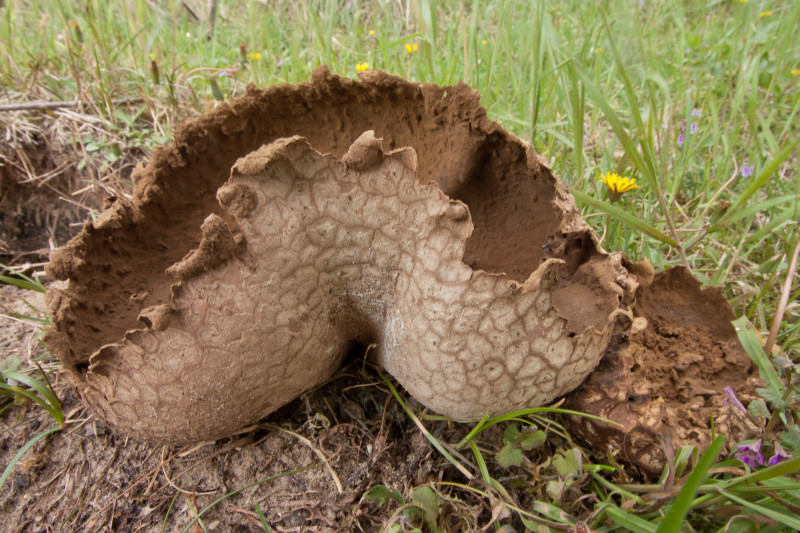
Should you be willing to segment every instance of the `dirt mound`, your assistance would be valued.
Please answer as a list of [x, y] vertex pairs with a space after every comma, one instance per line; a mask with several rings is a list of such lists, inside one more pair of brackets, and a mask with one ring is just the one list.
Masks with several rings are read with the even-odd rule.
[[[606, 254], [577, 212], [572, 198], [531, 147], [488, 119], [476, 92], [462, 83], [452, 87], [414, 84], [379, 72], [365, 73], [360, 83], [319, 68], [309, 83], [260, 90], [250, 87], [246, 96], [180, 127], [172, 144], [154, 151], [151, 163], [136, 169], [134, 202], [111, 197], [102, 216], [51, 258], [48, 273], [70, 283], [47, 294], [53, 325], [45, 340], [84, 399], [111, 426], [145, 440], [175, 442], [221, 437], [257, 420], [329, 377], [354, 344], [377, 344], [374, 357], [426, 406], [457, 418], [473, 418], [545, 403], [576, 388], [595, 367], [608, 347], [617, 348], [635, 319], [630, 310], [644, 267], [631, 265], [620, 254]], [[685, 327], [665, 316], [657, 331]], [[655, 306], [640, 302], [639, 315]], [[725, 333], [711, 327], [709, 335]]]
[[735, 318], [729, 305], [718, 288], [701, 289], [701, 283], [684, 267], [676, 267], [655, 275], [653, 284], [639, 288], [633, 309], [635, 317], [632, 335], [611, 345], [601, 364], [581, 387], [568, 396], [567, 405], [571, 408], [600, 416], [619, 423], [622, 427], [581, 418], [570, 419], [571, 430], [601, 450], [620, 450], [622, 459], [638, 466], [647, 474], [658, 475], [665, 464], [664, 435], [668, 437], [674, 450], [690, 444], [705, 449], [712, 440], [711, 424], [715, 424], [717, 433], [730, 436], [734, 442], [748, 438], [757, 428], [747, 415], [726, 401], [722, 390], [730, 385], [745, 403], [754, 398], [758, 381], [753, 372], [751, 361], [741, 346], [731, 321]]

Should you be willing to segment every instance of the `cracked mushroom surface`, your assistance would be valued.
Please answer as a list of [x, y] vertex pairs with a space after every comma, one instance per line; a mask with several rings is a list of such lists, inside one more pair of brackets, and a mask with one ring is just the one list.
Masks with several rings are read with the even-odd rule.
[[136, 169], [133, 201], [112, 197], [101, 217], [51, 257], [48, 273], [69, 283], [47, 294], [53, 325], [45, 340], [88, 405], [112, 427], [145, 441], [186, 442], [226, 436], [255, 421], [332, 376], [354, 344], [377, 344], [373, 357], [419, 401], [434, 411], [462, 420], [545, 403], [577, 387], [599, 362], [630, 301], [637, 284], [616, 255], [606, 254], [578, 214], [572, 198], [531, 147], [488, 119], [475, 91], [462, 84], [451, 87], [415, 84], [374, 71], [359, 82], [339, 77], [321, 67], [310, 83], [249, 90], [246, 96], [178, 129], [173, 144], [156, 150], [150, 163]]

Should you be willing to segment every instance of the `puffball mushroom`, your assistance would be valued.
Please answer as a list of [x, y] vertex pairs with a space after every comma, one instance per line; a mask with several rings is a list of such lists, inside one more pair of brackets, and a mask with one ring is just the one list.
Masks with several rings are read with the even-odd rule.
[[[368, 73], [360, 83], [334, 76], [317, 69], [312, 83], [249, 92], [246, 98], [182, 128], [173, 146], [155, 151], [151, 164], [137, 169], [134, 201], [112, 198], [103, 214], [65, 247], [53, 253], [47, 272], [70, 283], [47, 294], [54, 323], [45, 341], [63, 363], [70, 380], [97, 415], [117, 430], [145, 441], [175, 443], [220, 438], [254, 422], [329, 378], [355, 343], [376, 344], [374, 358], [426, 407], [457, 419], [473, 419], [545, 403], [577, 387], [599, 362], [617, 324], [623, 324], [636, 282], [622, 266], [620, 256], [606, 254], [578, 214], [571, 197], [531, 148], [488, 119], [474, 92], [462, 84], [446, 88], [411, 83], [380, 73]], [[335, 125], [326, 142], [315, 129]], [[285, 115], [287, 106], [300, 114]]]

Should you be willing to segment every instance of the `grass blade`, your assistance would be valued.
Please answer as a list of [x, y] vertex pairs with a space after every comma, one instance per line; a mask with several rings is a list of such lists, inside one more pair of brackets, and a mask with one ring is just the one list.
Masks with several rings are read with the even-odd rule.
[[770, 388], [782, 395], [785, 391], [784, 386], [773, 365], [763, 348], [760, 342], [753, 326], [745, 315], [732, 322], [735, 328], [741, 344], [748, 355], [758, 368], [761, 376]]
[[753, 502], [744, 499], [724, 490], [718, 491], [727, 498], [744, 506], [755, 512], [770, 518], [792, 528], [796, 531], [800, 531], [800, 519], [796, 516], [791, 516], [768, 507], [763, 506]]
[[[800, 457], [796, 457], [742, 476], [717, 482], [707, 488], [706, 493], [694, 500], [693, 506], [704, 504], [713, 499], [718, 498], [718, 491], [731, 489], [737, 486], [737, 491], [747, 490], [753, 487], [768, 490], [788, 490], [787, 485], [794, 481], [783, 476], [797, 473], [800, 468]], [[767, 481], [771, 483], [763, 483]]]
[[623, 147], [627, 155], [631, 160], [639, 172], [643, 175], [655, 194], [660, 196], [660, 191], [659, 184], [652, 175], [642, 156], [618, 115], [601, 91], [594, 83], [589, 76], [578, 69], [577, 73], [582, 83], [586, 93], [601, 109]]
[[45, 326], [50, 325], [50, 320], [45, 318], [45, 319], [30, 316], [17, 313], [9, 313], [0, 316], [18, 320], [24, 322], [31, 322]]
[[748, 257], [752, 251], [752, 246], [762, 247], [764, 238], [770, 235], [774, 235], [779, 230], [781, 226], [800, 218], [800, 205], [795, 204], [787, 208], [779, 214], [770, 217], [770, 221], [760, 229], [752, 234], [748, 235], [747, 242], [751, 247], [747, 253]]
[[430, 434], [418, 418], [402, 399], [389, 378], [382, 373], [378, 373], [389, 388], [395, 398], [410, 418], [421, 431], [428, 441], [449, 461], [466, 477], [471, 480], [474, 476], [443, 447], [434, 436]]
[[662, 520], [657, 529], [657, 533], [679, 533], [683, 520], [690, 508], [695, 495], [706, 475], [707, 471], [720, 452], [725, 442], [725, 437], [721, 435], [714, 440], [700, 459], [687, 480], [671, 507]]
[[61, 430], [61, 427], [57, 426], [41, 432], [26, 442], [14, 456], [6, 467], [3, 473], [0, 477], [0, 488], [1, 490], [7, 478], [20, 458], [37, 442], [41, 439], [50, 434]]
[[732, 218], [737, 214], [741, 208], [768, 180], [771, 176], [777, 172], [780, 166], [791, 154], [799, 140], [795, 140], [767, 164], [757, 178], [750, 183], [745, 190], [739, 196], [731, 207], [727, 211], [711, 228], [716, 229], [723, 227], [729, 223]]
[[0, 388], [14, 391], [20, 393], [42, 405], [53, 417], [61, 426], [63, 423], [63, 415], [60, 401], [56, 395], [43, 383], [35, 378], [19, 372], [4, 372], [0, 376], [3, 380], [8, 379], [12, 379], [26, 385], [38, 393], [37, 395], [18, 387], [11, 386], [4, 383], [0, 383]]
[[41, 283], [23, 280], [15, 277], [0, 275], [0, 282], [6, 283], [17, 287], [26, 290], [31, 290], [44, 293], [45, 289]]
[[[542, 413], [559, 413], [583, 417], [612, 425], [623, 426], [619, 423], [594, 415], [577, 411], [553, 407], [536, 407], [513, 412], [489, 418], [487, 413], [473, 428], [455, 447], [456, 450], [461, 450], [469, 441], [474, 439], [479, 434], [488, 428], [496, 424], [506, 421], [517, 420], [524, 423], [528, 423], [520, 418], [525, 416]], [[444, 416], [442, 419], [451, 420]]]
[[641, 148], [642, 160], [645, 166], [639, 170], [644, 174], [653, 190], [661, 200], [662, 196], [661, 185], [656, 176], [656, 171], [649, 145], [645, 141], [648, 137], [645, 130], [639, 105], [637, 99], [636, 92], [617, 48], [613, 33], [609, 25], [605, 12], [602, 12], [604, 25], [610, 47], [613, 53], [615, 65], [626, 94], [631, 113], [632, 124], [630, 128], [639, 140], [639, 147]]
[[581, 85], [579, 84], [578, 77], [574, 61], [570, 61], [568, 65], [569, 81], [569, 94], [572, 110], [572, 125], [574, 144], [573, 155], [574, 153], [575, 183], [577, 184], [581, 183], [583, 176], [584, 149], [583, 145], [584, 133], [584, 118], [585, 96]]
[[256, 501], [255, 505], [255, 509], [265, 533], [271, 533], [271, 529], [260, 507]]
[[631, 531], [655, 533], [657, 529], [657, 526], [641, 518], [618, 507], [612, 505], [605, 508], [606, 515], [617, 525]]
[[614, 56], [615, 64], [627, 96], [633, 123], [629, 128], [639, 140], [638, 147], [624, 127], [618, 115], [609, 102], [607, 98], [591, 80], [587, 74], [579, 72], [587, 93], [601, 108], [623, 146], [626, 153], [631, 159], [639, 172], [643, 175], [661, 207], [662, 214], [666, 221], [675, 246], [680, 254], [684, 265], [689, 265], [684, 249], [680, 244], [672, 217], [671, 212], [663, 193], [650, 146], [646, 141], [649, 137], [643, 123], [635, 91], [616, 46], [613, 34], [609, 25], [605, 12], [601, 11], [608, 39]]
[[800, 199], [800, 195], [792, 194], [769, 199], [758, 203], [745, 209], [742, 209], [737, 212], [728, 211], [725, 216], [713, 226], [715, 228], [720, 227], [720, 221], [726, 227], [739, 220], [751, 217], [759, 212], [764, 211], [772, 207], [784, 204], [797, 203]]
[[576, 199], [604, 213], [605, 213], [655, 239], [675, 247], [680, 246], [677, 242], [667, 235], [638, 218], [623, 210], [604, 201], [596, 199], [581, 191], [572, 188], [570, 191]]
[[728, 488], [745, 483], [750, 485], [790, 474], [797, 473], [800, 468], [800, 456], [798, 456], [744, 476], [730, 480], [726, 484], [724, 488]]
[[39, 396], [31, 391], [20, 387], [10, 386], [0, 382], [0, 391], [5, 395], [11, 396], [18, 395], [22, 396], [38, 404], [43, 408], [57, 421], [59, 417], [57, 411], [52, 406]]

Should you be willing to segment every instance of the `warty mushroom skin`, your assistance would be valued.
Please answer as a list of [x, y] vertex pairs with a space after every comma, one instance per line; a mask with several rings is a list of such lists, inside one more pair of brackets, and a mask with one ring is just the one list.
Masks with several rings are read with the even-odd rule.
[[[599, 362], [634, 286], [617, 257], [604, 254], [559, 183], [552, 202], [561, 209], [560, 236], [545, 243], [564, 257], [544, 257], [525, 280], [467, 265], [464, 260], [474, 227], [469, 206], [444, 194], [438, 184], [417, 178], [417, 154], [411, 147], [385, 152], [371, 130], [359, 137], [342, 157], [320, 154], [305, 139], [296, 136], [276, 140], [239, 159], [216, 195], [220, 207], [205, 218], [198, 247], [166, 269], [174, 280], [168, 297], [140, 296], [155, 303], [140, 310], [138, 327], [128, 329], [121, 340], [104, 344], [82, 365], [75, 353], [64, 355], [64, 319], [52, 338], [72, 380], [87, 403], [110, 425], [141, 440], [160, 442], [188, 442], [223, 437], [259, 419], [332, 376], [353, 343], [377, 344], [374, 358], [418, 400], [434, 411], [459, 419], [472, 419], [545, 403], [577, 387]], [[88, 231], [81, 248], [92, 235], [135, 225], [145, 209], [118, 198]], [[65, 274], [81, 272], [75, 244], [68, 252], [54, 254], [52, 269]], [[50, 305], [57, 315], [80, 303], [69, 290], [51, 292]], [[528, 169], [540, 163], [534, 152], [526, 147]]]

